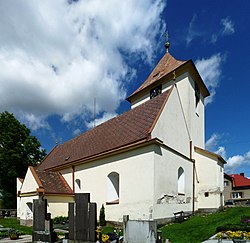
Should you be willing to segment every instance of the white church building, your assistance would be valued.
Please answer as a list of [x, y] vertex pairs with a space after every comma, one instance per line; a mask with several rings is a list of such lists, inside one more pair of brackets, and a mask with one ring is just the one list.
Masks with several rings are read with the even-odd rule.
[[204, 108], [204, 99], [210, 95], [192, 60], [184, 61], [177, 60], [167, 51], [142, 85], [126, 99], [132, 104], [130, 110], [62, 144], [55, 146], [37, 168], [29, 167], [24, 179], [17, 179], [17, 212], [22, 224], [30, 225], [32, 221], [32, 207], [33, 199], [44, 198], [48, 200], [48, 211], [54, 217], [68, 215], [68, 202], [74, 202], [74, 193], [90, 193], [91, 201], [97, 203], [98, 209], [104, 204], [107, 221], [122, 221], [124, 215], [129, 215], [129, 219], [152, 220], [160, 220], [172, 218], [174, 213], [180, 211], [194, 212], [198, 210], [218, 210], [223, 204], [223, 178], [225, 161], [218, 155], [204, 149]]

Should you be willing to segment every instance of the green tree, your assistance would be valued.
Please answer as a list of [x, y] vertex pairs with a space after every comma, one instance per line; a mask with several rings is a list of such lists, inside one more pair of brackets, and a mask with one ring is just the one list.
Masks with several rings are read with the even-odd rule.
[[103, 203], [102, 206], [100, 209], [99, 222], [100, 226], [105, 226], [106, 225], [105, 214], [105, 209]]
[[0, 114], [0, 193], [2, 194], [3, 206], [5, 208], [16, 208], [16, 177], [24, 178], [27, 170], [28, 166], [34, 166], [44, 158], [45, 154], [45, 150], [41, 150], [41, 145], [37, 138], [31, 135], [30, 134], [30, 130], [24, 125], [19, 122], [13, 115], [6, 111], [1, 113]]

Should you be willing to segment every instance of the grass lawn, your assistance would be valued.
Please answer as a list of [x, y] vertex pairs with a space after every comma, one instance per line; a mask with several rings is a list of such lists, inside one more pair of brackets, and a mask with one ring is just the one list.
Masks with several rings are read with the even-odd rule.
[[188, 220], [181, 223], [168, 224], [168, 225], [161, 227], [164, 239], [170, 239], [172, 243], [187, 243], [191, 242], [194, 243], [198, 243], [204, 241], [208, 239], [216, 233], [216, 228], [225, 224], [232, 223], [239, 223], [242, 215], [250, 215], [250, 208], [246, 207], [236, 207], [234, 208], [228, 208], [224, 211], [207, 215], [196, 215], [192, 217]]
[[[206, 240], [216, 233], [216, 228], [225, 224], [234, 223], [236, 224], [240, 222], [241, 216], [247, 215], [250, 216], [250, 208], [246, 207], [237, 207], [233, 208], [228, 208], [224, 211], [207, 215], [197, 215], [193, 216], [188, 220], [181, 223], [174, 223], [166, 225], [161, 228], [164, 239], [170, 239], [172, 243], [191, 243], [199, 243]], [[16, 218], [0, 218], [0, 225], [1, 225], [7, 228], [13, 228], [19, 231], [23, 234], [32, 235], [32, 227], [21, 226]]]
[[13, 228], [17, 230], [22, 234], [24, 234], [31, 235], [32, 233], [32, 227], [30, 227], [20, 225], [19, 219], [18, 221], [17, 218], [0, 218], [0, 225], [1, 225], [6, 228]]

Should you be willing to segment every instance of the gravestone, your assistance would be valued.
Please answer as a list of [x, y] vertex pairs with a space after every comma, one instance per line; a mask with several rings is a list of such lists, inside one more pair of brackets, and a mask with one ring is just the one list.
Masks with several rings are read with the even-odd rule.
[[155, 243], [157, 238], [157, 225], [155, 221], [141, 220], [129, 220], [129, 219], [128, 215], [124, 215], [126, 216], [123, 216], [124, 238], [124, 243]]
[[96, 242], [96, 235], [97, 219], [97, 207], [96, 203], [89, 203], [89, 241], [92, 242]]
[[69, 242], [75, 242], [79, 243], [86, 242], [96, 242], [96, 228], [97, 224], [96, 220], [97, 216], [96, 203], [90, 203], [90, 194], [88, 193], [76, 193], [75, 196], [75, 203], [69, 203]]
[[55, 242], [56, 240], [56, 236], [54, 231], [53, 233], [53, 222], [51, 219], [51, 215], [47, 213], [47, 200], [38, 199], [34, 199], [33, 202], [33, 225], [32, 242]]

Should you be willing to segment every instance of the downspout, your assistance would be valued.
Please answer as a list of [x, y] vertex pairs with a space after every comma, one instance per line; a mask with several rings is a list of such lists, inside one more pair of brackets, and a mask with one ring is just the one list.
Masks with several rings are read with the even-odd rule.
[[72, 189], [75, 194], [75, 166], [72, 166]]

